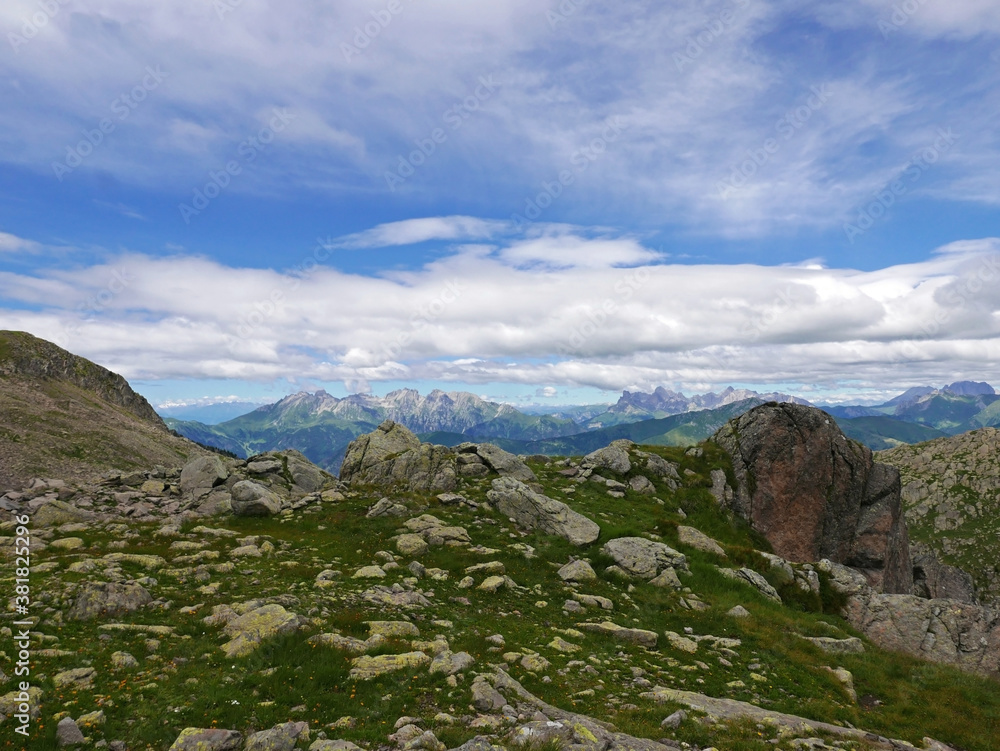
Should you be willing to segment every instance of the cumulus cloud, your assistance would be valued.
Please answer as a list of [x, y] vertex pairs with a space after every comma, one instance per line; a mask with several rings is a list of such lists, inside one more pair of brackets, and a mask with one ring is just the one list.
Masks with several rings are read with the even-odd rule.
[[[1000, 380], [1000, 239], [954, 242], [921, 262], [868, 271], [811, 265], [684, 265], [666, 262], [633, 239], [580, 229], [550, 237], [507, 237], [491, 251], [454, 252], [418, 269], [371, 278], [320, 265], [307, 274], [227, 267], [210, 259], [181, 255], [163, 259], [129, 253], [82, 269], [0, 274], [0, 297], [21, 304], [5, 312], [6, 326], [28, 330], [136, 379], [207, 378], [267, 382], [283, 379], [346, 383], [366, 390], [379, 381], [434, 380], [470, 384], [553, 384], [549, 388], [588, 386], [611, 390], [651, 388], [657, 385], [797, 382], [825, 388], [885, 387], [886, 381], [947, 382], [959, 377]], [[610, 247], [628, 250], [615, 258], [619, 266], [577, 263], [551, 268], [549, 261], [564, 258], [568, 246], [580, 258], [595, 258]], [[527, 257], [547, 262], [525, 264]]]

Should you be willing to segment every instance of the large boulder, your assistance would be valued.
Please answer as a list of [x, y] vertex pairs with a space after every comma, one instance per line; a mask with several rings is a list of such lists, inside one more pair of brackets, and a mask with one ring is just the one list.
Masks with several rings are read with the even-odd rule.
[[249, 480], [243, 480], [236, 483], [231, 490], [231, 503], [233, 513], [238, 516], [273, 516], [281, 511], [281, 501], [274, 493], [261, 485]]
[[75, 620], [90, 620], [102, 617], [116, 617], [136, 610], [152, 602], [152, 597], [144, 587], [135, 582], [122, 583], [106, 582], [86, 582], [82, 587], [68, 613], [69, 618]]
[[457, 488], [456, 461], [454, 451], [445, 447], [421, 443], [413, 433], [400, 424], [387, 419], [372, 433], [361, 436], [349, 444], [340, 473], [340, 479], [352, 485], [372, 485], [383, 487], [399, 485], [414, 490], [448, 491]]
[[229, 473], [224, 462], [219, 455], [212, 455], [199, 457], [189, 462], [183, 467], [180, 478], [180, 487], [182, 492], [199, 497], [206, 494], [213, 488], [225, 482], [229, 478]]
[[650, 581], [666, 569], [689, 572], [686, 556], [662, 543], [639, 537], [623, 537], [611, 540], [602, 547], [601, 552], [614, 560], [616, 564], [629, 575]]
[[488, 443], [476, 444], [466, 443], [458, 445], [455, 449], [459, 456], [466, 457], [474, 455], [490, 470], [494, 471], [502, 477], [510, 477], [526, 484], [532, 484], [537, 483], [537, 478], [533, 471], [517, 456], [502, 449], [494, 444]]
[[581, 467], [599, 470], [606, 470], [613, 474], [624, 475], [629, 472], [632, 466], [629, 455], [629, 449], [636, 445], [631, 441], [626, 439], [613, 440], [610, 445], [585, 455]]
[[501, 513], [513, 519], [520, 525], [531, 529], [538, 528], [548, 533], [562, 537], [575, 545], [582, 546], [596, 541], [600, 534], [600, 528], [595, 522], [573, 510], [567, 505], [536, 492], [520, 481], [510, 477], [502, 477], [492, 481], [492, 488], [487, 494], [488, 501]]
[[910, 549], [914, 575], [914, 585], [913, 594], [928, 599], [951, 599], [970, 604], [979, 604], [975, 583], [972, 575], [961, 569], [941, 562], [937, 555], [928, 545], [913, 545]]
[[971, 672], [1000, 677], [1000, 613], [983, 607], [950, 599], [926, 599], [908, 594], [883, 594], [870, 587], [865, 577], [851, 568], [824, 559], [818, 568], [831, 576], [831, 586], [848, 598], [843, 614], [852, 625], [882, 648], [903, 652], [934, 662], [950, 664]]
[[847, 438], [830, 415], [814, 407], [773, 402], [760, 406], [727, 423], [712, 438], [731, 455], [737, 488], [728, 505], [768, 539], [777, 554], [790, 561], [807, 562], [829, 559], [861, 570], [873, 586], [889, 593], [910, 593], [913, 583], [907, 528], [902, 514], [899, 473], [891, 466], [875, 463], [870, 449]]

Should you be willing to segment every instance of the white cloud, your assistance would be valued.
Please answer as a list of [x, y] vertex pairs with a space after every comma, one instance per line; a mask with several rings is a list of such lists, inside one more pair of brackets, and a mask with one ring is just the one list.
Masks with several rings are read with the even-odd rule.
[[[454, 253], [417, 270], [372, 279], [323, 266], [302, 278], [269, 270], [229, 268], [209, 259], [187, 256], [156, 258], [133, 254], [77, 270], [0, 275], [0, 298], [42, 307], [41, 311], [6, 310], [4, 325], [33, 332], [135, 379], [208, 378], [265, 382], [283, 379], [369, 384], [386, 381], [414, 380], [594, 387], [610, 390], [648, 388], [665, 383], [705, 384], [797, 382], [822, 386], [925, 382], [943, 383], [961, 377], [1000, 381], [1000, 240], [993, 238], [950, 244], [924, 261], [872, 271], [806, 266], [648, 264], [616, 269], [581, 263], [558, 271], [522, 264], [523, 256], [507, 252], [529, 241], [515, 236], [492, 254]], [[630, 261], [643, 260], [635, 239], [572, 237], [580, 257], [591, 258], [610, 246], [631, 249]], [[530, 240], [536, 258], [562, 258], [566, 235]]]
[[0, 253], [27, 252], [34, 252], [42, 247], [39, 243], [25, 239], [9, 233], [0, 232]]
[[488, 239], [508, 229], [507, 222], [486, 220], [465, 216], [449, 216], [410, 219], [379, 225], [369, 230], [333, 240], [329, 242], [331, 248], [360, 249], [409, 245], [434, 240], [446, 240], [451, 241]]

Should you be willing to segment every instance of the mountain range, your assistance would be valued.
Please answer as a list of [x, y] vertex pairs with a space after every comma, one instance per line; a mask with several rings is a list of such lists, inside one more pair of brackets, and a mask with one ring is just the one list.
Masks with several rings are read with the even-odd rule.
[[[520, 410], [511, 405], [488, 401], [470, 393], [434, 391], [424, 397], [414, 389], [401, 389], [380, 397], [361, 393], [338, 399], [324, 391], [298, 393], [216, 425], [167, 417], [166, 423], [184, 437], [246, 457], [259, 452], [293, 448], [329, 471], [338, 471], [348, 443], [388, 419], [398, 422], [426, 440], [451, 446], [467, 441], [491, 441], [514, 453], [571, 455], [585, 453], [618, 438], [662, 445], [693, 445], [703, 440], [729, 419], [768, 401], [809, 405], [807, 400], [780, 392], [762, 393], [732, 387], [691, 397], [660, 386], [650, 393], [625, 391], [614, 405], [588, 405]], [[989, 384], [963, 381], [941, 388], [913, 387], [879, 406], [853, 405], [825, 407], [848, 436], [876, 450], [926, 441], [1000, 423], [1000, 398]]]

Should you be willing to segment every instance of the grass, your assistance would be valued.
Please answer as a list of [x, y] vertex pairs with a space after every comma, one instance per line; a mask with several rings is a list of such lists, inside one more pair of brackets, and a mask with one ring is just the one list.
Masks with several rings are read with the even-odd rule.
[[[410, 509], [468, 529], [474, 543], [499, 551], [486, 556], [461, 547], [435, 547], [419, 558], [425, 567], [447, 570], [447, 580], [421, 579], [417, 584], [432, 604], [425, 610], [389, 611], [361, 600], [358, 594], [374, 584], [393, 585], [411, 576], [402, 566], [380, 581], [352, 580], [353, 571], [378, 560], [377, 552], [395, 550], [390, 538], [403, 528], [400, 518], [366, 519], [365, 513], [384, 493], [364, 490], [338, 504], [326, 504], [276, 519], [215, 518], [199, 524], [233, 530], [239, 537], [221, 538], [193, 532], [198, 523], [183, 525], [180, 539], [199, 540], [218, 559], [176, 564], [173, 539], [156, 536], [157, 525], [130, 524], [127, 539], [121, 528], [71, 533], [85, 541], [84, 551], [46, 551], [37, 560], [59, 562], [58, 570], [33, 575], [33, 591], [46, 594], [43, 605], [64, 612], [74, 600], [70, 584], [104, 575], [67, 573], [71, 562], [120, 550], [111, 544], [126, 538], [125, 552], [163, 556], [169, 563], [156, 572], [126, 562], [117, 566], [125, 577], [153, 576], [152, 594], [170, 603], [163, 609], [137, 611], [128, 622], [172, 625], [176, 631], [153, 648], [142, 633], [101, 632], [98, 622], [70, 622], [49, 612], [39, 629], [73, 657], [35, 657], [32, 676], [45, 693], [41, 747], [54, 747], [56, 715], [105, 709], [107, 724], [93, 732], [94, 739], [125, 740], [130, 749], [165, 749], [184, 727], [226, 727], [249, 733], [291, 720], [306, 720], [313, 730], [373, 748], [384, 744], [398, 716], [417, 716], [451, 748], [476, 734], [465, 726], [434, 722], [436, 714], [469, 715], [471, 672], [454, 685], [424, 669], [394, 673], [366, 683], [351, 680], [349, 655], [305, 641], [310, 634], [334, 631], [365, 639], [368, 620], [413, 619], [425, 641], [444, 634], [453, 651], [469, 651], [481, 673], [501, 666], [545, 702], [612, 722], [625, 733], [739, 750], [790, 749], [789, 741], [749, 721], [717, 726], [688, 721], [675, 731], [661, 729], [659, 722], [676, 707], [656, 705], [641, 696], [653, 684], [756, 703], [769, 709], [862, 728], [918, 744], [926, 734], [970, 751], [990, 751], [1000, 735], [1000, 695], [996, 682], [867, 646], [865, 656], [828, 656], [798, 635], [843, 637], [857, 635], [837, 613], [840, 604], [825, 581], [819, 596], [796, 598], [757, 550], [768, 548], [746, 525], [719, 511], [708, 491], [710, 471], [722, 463], [717, 455], [690, 456], [678, 448], [648, 448], [679, 465], [686, 484], [675, 492], [658, 482], [655, 497], [629, 492], [615, 500], [596, 482], [577, 484], [558, 474], [557, 464], [532, 464], [547, 493], [601, 523], [601, 539], [587, 548], [575, 548], [559, 538], [518, 529], [486, 507], [442, 506], [432, 494], [390, 493]], [[610, 560], [599, 551], [606, 540], [625, 535], [651, 536], [677, 547], [677, 525], [695, 525], [724, 545], [730, 565], [747, 566], [767, 575], [789, 599], [784, 607], [718, 573], [719, 557], [684, 547], [692, 570], [681, 581], [711, 607], [701, 612], [684, 608], [679, 593], [605, 576]], [[287, 608], [316, 622], [307, 632], [273, 638], [246, 658], [230, 660], [221, 653], [222, 629], [201, 623], [215, 605], [290, 594], [298, 600]], [[565, 612], [562, 606], [574, 593], [554, 573], [571, 555], [588, 559], [599, 573], [598, 581], [577, 589], [613, 600], [615, 611]], [[497, 559], [519, 588], [491, 594], [457, 587], [467, 566]], [[623, 626], [653, 630], [661, 636], [656, 648], [648, 649], [590, 632], [573, 632], [582, 621], [607, 619]], [[694, 655], [672, 648], [662, 633], [687, 630], [741, 641], [732, 654], [703, 642]], [[230, 561], [229, 551], [247, 535], [274, 543], [275, 553], [261, 559], [239, 559], [230, 573], [213, 572], [213, 566]], [[89, 664], [98, 670], [92, 691], [55, 690], [56, 672]], [[840, 683], [821, 666], [842, 666], [853, 672], [858, 693], [879, 699], [871, 710], [852, 703]], [[543, 674], [533, 675], [505, 653], [539, 653], [552, 663]], [[110, 656], [119, 649], [133, 654], [141, 664], [133, 671], [114, 670]], [[482, 503], [489, 483], [463, 480], [462, 494]], [[315, 576], [326, 568], [344, 572], [331, 588], [315, 587]], [[217, 594], [200, 593], [199, 564], [221, 586]], [[564, 655], [547, 646], [557, 635], [578, 646], [579, 652]], [[744, 605], [753, 615], [740, 621], [725, 615], [735, 605]], [[378, 650], [387, 654], [410, 650], [407, 642], [394, 641]], [[501, 650], [486, 639], [496, 632], [507, 640]], [[196, 615], [182, 615], [180, 607], [202, 605]], [[524, 557], [524, 545], [534, 548], [534, 558]]]

